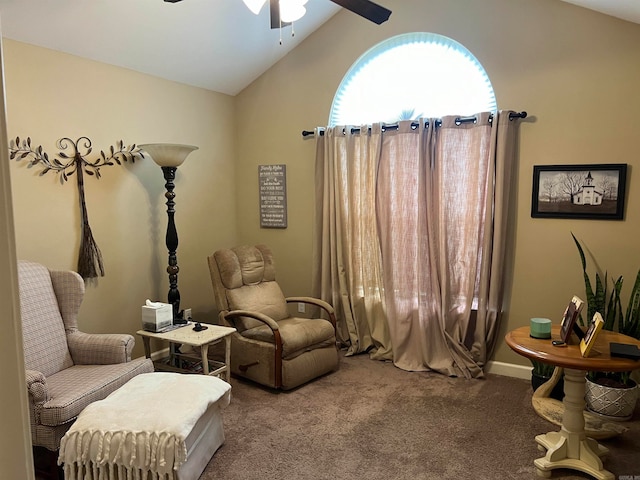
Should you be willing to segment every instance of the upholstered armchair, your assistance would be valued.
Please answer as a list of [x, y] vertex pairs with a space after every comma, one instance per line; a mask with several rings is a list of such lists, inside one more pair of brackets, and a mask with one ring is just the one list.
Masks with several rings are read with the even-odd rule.
[[[327, 302], [308, 297], [295, 297], [285, 298], [277, 282], [273, 255], [269, 248], [263, 245], [253, 246], [240, 246], [235, 248], [216, 251], [208, 260], [216, 303], [220, 311], [221, 323], [236, 328], [237, 332], [232, 335], [231, 358], [231, 373], [275, 389], [291, 389], [338, 368], [339, 360], [336, 343], [334, 310]], [[291, 316], [288, 312], [287, 302], [300, 302], [320, 307], [326, 317], [313, 319]]]
[[59, 448], [61, 438], [70, 427], [80, 412], [90, 403], [104, 398], [136, 375], [154, 370], [151, 360], [143, 358], [130, 360], [135, 338], [127, 334], [87, 334], [78, 330], [77, 315], [85, 292], [83, 279], [73, 271], [50, 271], [44, 266], [36, 263], [19, 261], [18, 270], [24, 352], [32, 441], [33, 446], [55, 451]]

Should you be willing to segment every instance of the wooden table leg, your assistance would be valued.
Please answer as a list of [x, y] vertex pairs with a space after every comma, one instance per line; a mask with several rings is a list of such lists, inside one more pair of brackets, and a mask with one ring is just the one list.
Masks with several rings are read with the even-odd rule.
[[201, 354], [203, 373], [205, 375], [209, 375], [209, 368], [208, 353], [208, 349], [209, 345], [210, 344], [206, 343], [201, 346]]
[[225, 335], [225, 368], [226, 366], [225, 375], [225, 379], [228, 384], [230, 381], [230, 361], [231, 339], [231, 335], [227, 335], [226, 337]]
[[145, 357], [147, 358], [151, 358], [150, 339], [149, 337], [143, 336], [143, 338], [142, 336], [145, 353]]
[[562, 425], [560, 432], [550, 432], [536, 437], [536, 442], [547, 450], [545, 457], [534, 460], [538, 476], [549, 478], [553, 469], [564, 468], [579, 470], [593, 476], [599, 480], [615, 480], [615, 476], [603, 468], [601, 457], [608, 453], [608, 449], [600, 445], [593, 439], [587, 437], [585, 433], [585, 421], [583, 413], [585, 406], [584, 396], [585, 392], [585, 371], [565, 369], [564, 389], [565, 395], [563, 402], [564, 406]]

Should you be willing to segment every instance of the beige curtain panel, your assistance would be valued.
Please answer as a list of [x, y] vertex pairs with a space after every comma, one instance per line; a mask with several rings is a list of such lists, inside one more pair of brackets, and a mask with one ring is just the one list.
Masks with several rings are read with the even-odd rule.
[[518, 120], [505, 111], [497, 114], [480, 113], [474, 122], [459, 122], [455, 116], [418, 122], [402, 121], [393, 131], [377, 124], [356, 129], [342, 127], [326, 128], [324, 136], [316, 136], [316, 217], [314, 237], [313, 294], [333, 304], [338, 318], [338, 337], [349, 355], [366, 352], [374, 359], [391, 360], [400, 368], [412, 371], [434, 370], [452, 376], [480, 377], [496, 343], [497, 327], [503, 304], [510, 196], [516, 162], [515, 147]]

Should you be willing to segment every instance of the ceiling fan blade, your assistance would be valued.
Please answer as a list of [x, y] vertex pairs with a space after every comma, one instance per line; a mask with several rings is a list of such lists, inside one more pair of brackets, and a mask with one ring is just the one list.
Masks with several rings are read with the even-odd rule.
[[331, 0], [332, 2], [341, 6], [379, 25], [388, 20], [392, 12], [388, 9], [369, 0]]
[[270, 0], [269, 4], [270, 10], [270, 15], [271, 29], [275, 29], [291, 25], [291, 22], [280, 22], [280, 9], [279, 0]]
[[[329, 0], [334, 3], [359, 15], [379, 25], [388, 20], [392, 12], [388, 9], [369, 0]], [[271, 28], [274, 29], [290, 25], [290, 22], [280, 22], [280, 9], [279, 0], [270, 0], [269, 4], [270, 8], [270, 18]], [[177, 3], [183, 0], [164, 0], [164, 2], [171, 3]]]

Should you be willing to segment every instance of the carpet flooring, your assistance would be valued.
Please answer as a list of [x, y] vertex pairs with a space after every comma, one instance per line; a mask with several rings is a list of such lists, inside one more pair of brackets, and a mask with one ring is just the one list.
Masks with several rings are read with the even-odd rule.
[[[339, 370], [290, 392], [275, 392], [238, 378], [232, 378], [232, 401], [224, 412], [225, 444], [217, 451], [201, 476], [201, 480], [343, 479], [392, 480], [418, 479], [529, 480], [537, 478], [533, 460], [543, 455], [534, 440], [535, 435], [560, 429], [535, 414], [531, 405], [532, 390], [529, 381], [494, 375], [478, 381], [454, 378], [432, 373], [403, 371], [388, 363], [370, 360], [365, 354], [353, 357], [342, 357]], [[632, 420], [624, 423], [630, 430], [617, 438], [600, 441], [611, 450], [604, 462], [605, 468], [614, 473], [616, 480], [640, 479], [640, 409], [637, 408]], [[552, 479], [575, 480], [593, 478], [586, 474], [570, 470], [560, 469], [552, 471]]]

